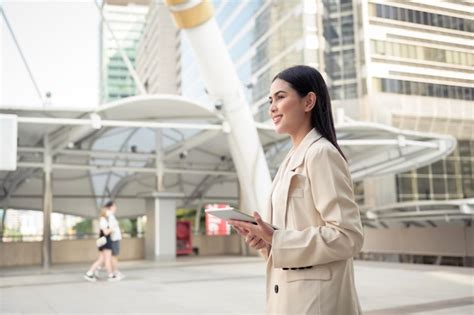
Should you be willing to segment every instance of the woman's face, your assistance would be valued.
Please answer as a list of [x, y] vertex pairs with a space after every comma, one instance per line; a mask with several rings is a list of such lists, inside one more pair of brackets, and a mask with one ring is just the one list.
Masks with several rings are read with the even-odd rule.
[[291, 135], [296, 133], [306, 122], [308, 118], [305, 102], [306, 97], [302, 98], [286, 81], [277, 78], [272, 84], [270, 89], [269, 104], [270, 102], [269, 110], [269, 114], [275, 127], [276, 132], [280, 134], [287, 133]]

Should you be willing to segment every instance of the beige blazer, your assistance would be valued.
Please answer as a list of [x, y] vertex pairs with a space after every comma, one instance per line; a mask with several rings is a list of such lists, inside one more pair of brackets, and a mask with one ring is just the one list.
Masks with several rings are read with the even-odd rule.
[[353, 258], [361, 249], [363, 242], [363, 231], [358, 207], [354, 200], [351, 177], [346, 162], [334, 146], [313, 129], [306, 136], [293, 153], [291, 159], [285, 158], [275, 177], [272, 187], [276, 202], [272, 208], [271, 197], [269, 206], [263, 214], [263, 219], [281, 228], [273, 234], [272, 246], [262, 252], [267, 261], [266, 290], [267, 295], [266, 312], [272, 314], [315, 314], [342, 315], [361, 314], [359, 303], [354, 283]]

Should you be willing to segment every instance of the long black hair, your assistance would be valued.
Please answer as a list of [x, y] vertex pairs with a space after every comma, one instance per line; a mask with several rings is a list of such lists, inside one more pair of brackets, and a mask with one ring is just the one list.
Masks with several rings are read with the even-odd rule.
[[334, 147], [338, 150], [344, 159], [347, 159], [338, 144], [332, 114], [331, 103], [327, 86], [322, 76], [319, 71], [312, 67], [303, 65], [298, 65], [286, 69], [277, 74], [272, 81], [273, 83], [277, 78], [286, 81], [292, 88], [296, 90], [300, 97], [304, 97], [310, 92], [314, 92], [316, 95], [316, 103], [311, 112], [311, 125], [325, 138], [332, 143]]
[[105, 203], [104, 207], [109, 209], [113, 206], [115, 205], [115, 201], [114, 200], [110, 200], [106, 203]]

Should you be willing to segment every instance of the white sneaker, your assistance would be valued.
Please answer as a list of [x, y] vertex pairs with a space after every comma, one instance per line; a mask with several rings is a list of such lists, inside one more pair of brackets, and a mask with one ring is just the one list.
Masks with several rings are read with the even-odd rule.
[[121, 280], [125, 278], [125, 275], [119, 271], [118, 270], [115, 274], [115, 277], [117, 277], [117, 279]]
[[122, 280], [115, 275], [109, 275], [107, 281], [114, 282]]
[[97, 280], [97, 279], [94, 274], [87, 273], [84, 275], [84, 279], [86, 279], [88, 281], [92, 282], [96, 282]]

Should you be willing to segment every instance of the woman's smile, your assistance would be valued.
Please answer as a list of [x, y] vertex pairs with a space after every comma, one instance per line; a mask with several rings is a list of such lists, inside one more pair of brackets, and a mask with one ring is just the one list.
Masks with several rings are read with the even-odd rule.
[[273, 115], [272, 118], [273, 122], [275, 126], [278, 125], [278, 124], [281, 120], [283, 116], [282, 114], [277, 114], [279, 115]]

